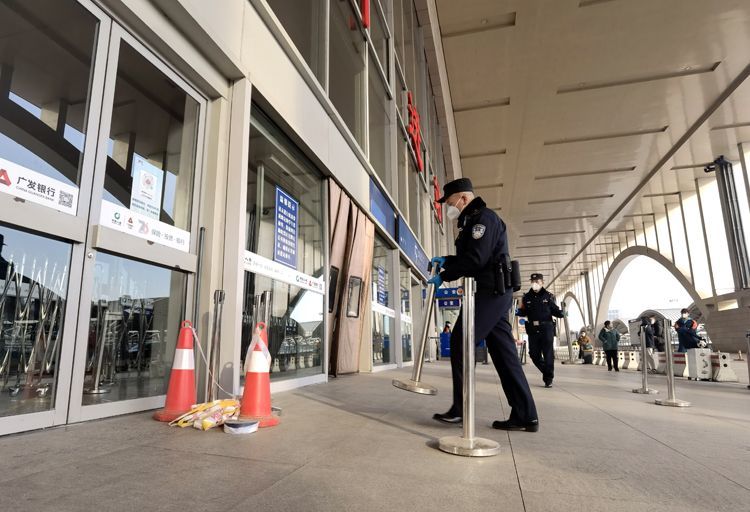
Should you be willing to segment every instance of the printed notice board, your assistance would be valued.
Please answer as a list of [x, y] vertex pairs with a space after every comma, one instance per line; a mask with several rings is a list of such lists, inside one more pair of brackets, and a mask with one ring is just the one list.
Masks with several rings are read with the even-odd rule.
[[274, 260], [289, 267], [296, 269], [297, 263], [298, 217], [299, 209], [299, 204], [295, 199], [280, 188], [276, 186], [275, 214], [274, 249]]

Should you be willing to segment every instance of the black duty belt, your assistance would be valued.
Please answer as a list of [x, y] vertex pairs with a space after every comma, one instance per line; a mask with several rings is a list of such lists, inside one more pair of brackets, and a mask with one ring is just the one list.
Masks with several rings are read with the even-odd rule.
[[551, 321], [533, 321], [529, 320], [529, 323], [533, 326], [538, 326], [548, 324], [554, 324], [554, 322], [550, 320]]

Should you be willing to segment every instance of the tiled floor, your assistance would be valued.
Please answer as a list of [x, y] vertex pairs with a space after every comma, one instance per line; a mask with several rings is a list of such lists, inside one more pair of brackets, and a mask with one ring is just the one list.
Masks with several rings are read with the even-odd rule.
[[[391, 378], [408, 376], [408, 370], [342, 377], [325, 384], [274, 395], [274, 402], [283, 408], [282, 425], [243, 438], [212, 431], [170, 428], [140, 414], [0, 438], [0, 510], [59, 511], [77, 510], [132, 511], [172, 510], [307, 511], [491, 511], [750, 511], [750, 400], [746, 372], [739, 372], [743, 383], [678, 382], [678, 397], [694, 402], [689, 410], [652, 406], [652, 398], [630, 393], [641, 381], [635, 372], [608, 373], [604, 367], [558, 366], [554, 389], [543, 389], [538, 372], [530, 365], [525, 366], [541, 417], [540, 433], [502, 432], [489, 429], [492, 420], [507, 414], [507, 404], [499, 399], [499, 381], [490, 366], [478, 365], [477, 406], [477, 435], [500, 441], [501, 455], [486, 459], [469, 459], [441, 453], [435, 446], [441, 436], [459, 433], [460, 429], [435, 423], [430, 416], [449, 407], [450, 385], [448, 364], [426, 363], [424, 380], [440, 389], [437, 397], [416, 395], [391, 387]], [[665, 377], [654, 377], [651, 385], [665, 394]]]

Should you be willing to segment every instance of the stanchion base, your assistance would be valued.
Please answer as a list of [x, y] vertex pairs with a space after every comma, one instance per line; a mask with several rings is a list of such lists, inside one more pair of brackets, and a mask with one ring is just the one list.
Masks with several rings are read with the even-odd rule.
[[391, 382], [394, 387], [416, 393], [427, 395], [437, 395], [437, 390], [435, 387], [416, 381], [410, 379], [408, 380], [401, 380], [395, 379]]
[[671, 399], [658, 399], [653, 402], [657, 405], [665, 406], [678, 407], [687, 407], [691, 406], [691, 403], [683, 400], [675, 399], [669, 400]]
[[583, 364], [583, 361], [579, 360], [572, 360], [574, 361], [569, 360], [565, 360], [561, 361], [561, 364], [565, 365], [567, 364], [568, 365], [572, 364], [573, 365], [579, 365]]
[[100, 388], [96, 389], [92, 388], [90, 389], [84, 389], [83, 393], [85, 394], [94, 395], [110, 393], [112, 391], [109, 389], [104, 388]]
[[460, 456], [475, 457], [486, 457], [496, 455], [500, 453], [500, 445], [496, 442], [492, 440], [481, 438], [468, 439], [460, 436], [450, 436], [439, 439], [439, 449], [444, 452]]
[[642, 394], [658, 394], [659, 392], [660, 391], [653, 389], [649, 388], [643, 389], [645, 388], [639, 388], [631, 390], [633, 393]]

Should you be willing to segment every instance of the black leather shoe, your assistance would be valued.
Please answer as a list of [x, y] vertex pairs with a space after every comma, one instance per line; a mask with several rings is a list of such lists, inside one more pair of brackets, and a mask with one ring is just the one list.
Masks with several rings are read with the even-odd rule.
[[552, 386], [552, 379], [546, 379], [544, 380], [545, 388], [551, 388]]
[[494, 429], [510, 431], [516, 431], [537, 432], [539, 429], [539, 420], [533, 420], [529, 422], [523, 423], [519, 423], [513, 420], [505, 420], [503, 421], [494, 421], [492, 425]]
[[462, 421], [462, 416], [453, 414], [450, 410], [446, 413], [437, 413], [433, 415], [433, 419], [444, 423], [453, 424], [460, 424]]

